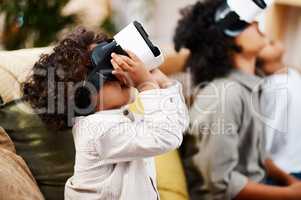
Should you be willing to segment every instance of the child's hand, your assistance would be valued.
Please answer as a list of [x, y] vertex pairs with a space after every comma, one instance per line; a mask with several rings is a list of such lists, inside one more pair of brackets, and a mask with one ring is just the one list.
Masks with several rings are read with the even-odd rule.
[[140, 92], [146, 90], [154, 89], [158, 88], [158, 84], [157, 83], [153, 78], [151, 74], [146, 68], [143, 63], [136, 55], [129, 51], [127, 51], [129, 57], [112, 53], [112, 57], [111, 62], [114, 68], [113, 74], [123, 82], [126, 82], [127, 85], [133, 86], [139, 90]]
[[160, 87], [161, 88], [163, 89], [168, 87], [172, 84], [172, 80], [167, 77], [162, 71], [158, 69], [155, 69], [151, 71], [151, 74], [153, 78], [158, 84]]

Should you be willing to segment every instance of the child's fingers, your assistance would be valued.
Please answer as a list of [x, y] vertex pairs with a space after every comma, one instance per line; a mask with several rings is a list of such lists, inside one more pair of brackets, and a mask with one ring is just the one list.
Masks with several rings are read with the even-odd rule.
[[112, 53], [112, 58], [120, 59], [127, 63], [130, 67], [132, 67], [136, 65], [136, 62], [129, 57], [127, 56], [121, 55], [114, 53]]
[[115, 77], [125, 85], [126, 85], [130, 86], [132, 82], [130, 78], [127, 73], [123, 71], [120, 69], [118, 70], [114, 70], [112, 73]]
[[125, 71], [129, 72], [133, 70], [132, 67], [129, 66], [121, 57], [117, 56], [113, 56], [113, 58], [112, 56], [113, 60], [119, 67], [120, 68]]
[[141, 61], [139, 57], [135, 54], [129, 50], [125, 50], [132, 60], [137, 61]]
[[118, 71], [116, 70], [111, 73], [120, 81], [124, 84], [127, 84], [127, 78], [124, 72], [122, 71]]
[[129, 66], [134, 66], [136, 64], [132, 59], [127, 56], [121, 55], [118, 56], [125, 61]]
[[[113, 76], [114, 75], [118, 75], [120, 77], [121, 76], [126, 77], [126, 72], [125, 72], [120, 68], [118, 68], [112, 71]], [[114, 62], [113, 60], [112, 62]]]
[[111, 64], [112, 64], [114, 69], [117, 70], [121, 70], [118, 64], [112, 59], [111, 60]]
[[113, 75], [124, 76], [125, 76], [125, 72], [120, 69], [115, 69], [117, 70], [113, 70], [112, 73]]
[[121, 68], [122, 67], [120, 66], [124, 64], [124, 61], [115, 54], [113, 55], [112, 53], [112, 58], [111, 62], [114, 61], [114, 63], [119, 67], [117, 68]]
[[111, 62], [113, 66], [114, 70], [113, 69], [112, 74], [116, 76], [118, 79], [119, 80], [123, 82], [125, 84], [127, 84], [128, 80], [127, 80], [128, 78], [126, 74], [112, 58]]

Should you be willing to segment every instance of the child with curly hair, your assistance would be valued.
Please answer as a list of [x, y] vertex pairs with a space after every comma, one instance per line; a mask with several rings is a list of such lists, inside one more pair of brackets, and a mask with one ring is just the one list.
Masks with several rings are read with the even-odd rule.
[[[156, 186], [156, 176], [153, 157], [167, 152], [179, 147], [182, 141], [182, 135], [188, 124], [188, 118], [180, 84], [169, 79], [157, 69], [149, 72], [144, 64], [136, 55], [127, 51], [128, 56], [119, 55], [114, 53], [111, 56], [111, 62], [114, 67], [113, 75], [117, 78], [105, 81], [99, 91], [93, 92], [89, 95], [76, 98], [65, 92], [63, 98], [66, 100], [60, 113], [57, 108], [54, 113], [42, 113], [41, 116], [47, 123], [60, 125], [58, 128], [64, 128], [68, 123], [68, 117], [70, 110], [70, 105], [65, 105], [71, 101], [87, 101], [95, 104], [94, 112], [82, 117], [78, 112], [73, 125], [73, 132], [76, 151], [74, 174], [67, 182], [65, 188], [65, 199], [106, 199], [110, 200], [159, 199], [159, 195]], [[58, 96], [58, 91], [52, 87], [56, 82], [77, 84], [84, 81], [91, 71], [90, 54], [97, 43], [108, 40], [105, 35], [96, 35], [92, 32], [81, 29], [70, 35], [57, 46], [52, 54], [43, 56], [41, 60], [35, 65], [35, 73], [42, 68], [48, 72], [52, 70], [56, 71], [54, 79], [50, 80], [43, 78], [37, 73], [33, 75], [24, 88], [27, 98], [35, 108], [44, 108], [47, 98], [62, 98]], [[132, 93], [134, 87], [139, 91], [139, 98], [142, 103], [144, 114], [138, 116], [130, 110], [128, 105], [133, 102]], [[74, 107], [81, 102], [71, 103]], [[73, 94], [77, 94], [74, 88]]]

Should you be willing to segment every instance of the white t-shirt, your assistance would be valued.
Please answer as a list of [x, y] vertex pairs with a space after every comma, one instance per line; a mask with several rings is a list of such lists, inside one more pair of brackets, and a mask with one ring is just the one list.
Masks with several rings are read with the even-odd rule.
[[126, 108], [116, 110], [102, 111], [86, 117], [77, 118], [76, 123], [73, 128], [74, 141], [76, 149], [76, 157], [75, 161], [74, 174], [67, 182], [65, 188], [65, 199], [68, 200], [131, 200], [157, 200], [159, 197], [156, 186], [155, 170], [153, 157], [170, 151], [179, 147], [182, 141], [182, 135], [189, 123], [188, 114], [182, 94], [182, 86], [178, 83], [169, 88], [145, 91], [139, 95], [144, 108], [144, 116], [137, 116]]
[[301, 173], [301, 105], [301, 75], [295, 70], [289, 68], [288, 73], [282, 74], [276, 74], [266, 78], [263, 85], [262, 102], [262, 109], [264, 116], [265, 127], [267, 142], [267, 150], [270, 155], [272, 160], [282, 169], [288, 173]]

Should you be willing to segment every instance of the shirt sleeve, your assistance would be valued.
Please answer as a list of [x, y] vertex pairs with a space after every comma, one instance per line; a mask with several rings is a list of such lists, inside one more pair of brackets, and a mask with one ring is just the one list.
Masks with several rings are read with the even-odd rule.
[[[220, 200], [227, 200], [234, 199], [246, 185], [248, 181], [248, 178], [237, 170], [237, 166], [239, 161], [239, 136], [238, 132], [241, 122], [242, 102], [237, 92], [237, 87], [227, 89], [227, 94], [221, 98], [222, 93], [216, 93], [219, 88], [211, 88], [214, 89], [204, 93], [196, 99], [195, 105], [191, 114], [193, 119], [197, 119], [192, 124], [191, 133], [198, 138], [197, 141], [197, 145], [199, 152], [194, 157], [193, 162], [204, 179], [206, 187], [210, 190], [209, 199]], [[215, 95], [211, 92], [214, 91]]]
[[188, 126], [189, 121], [186, 107], [182, 93], [182, 88], [180, 84], [176, 82], [174, 85], [167, 89], [159, 89], [146, 91], [141, 93], [140, 97], [144, 107], [144, 115], [143, 120], [118, 124], [110, 129], [95, 141], [95, 145], [98, 153], [100, 155], [102, 164], [105, 164], [130, 161], [143, 158], [151, 157], [162, 154], [177, 148], [182, 144], [183, 133]]

